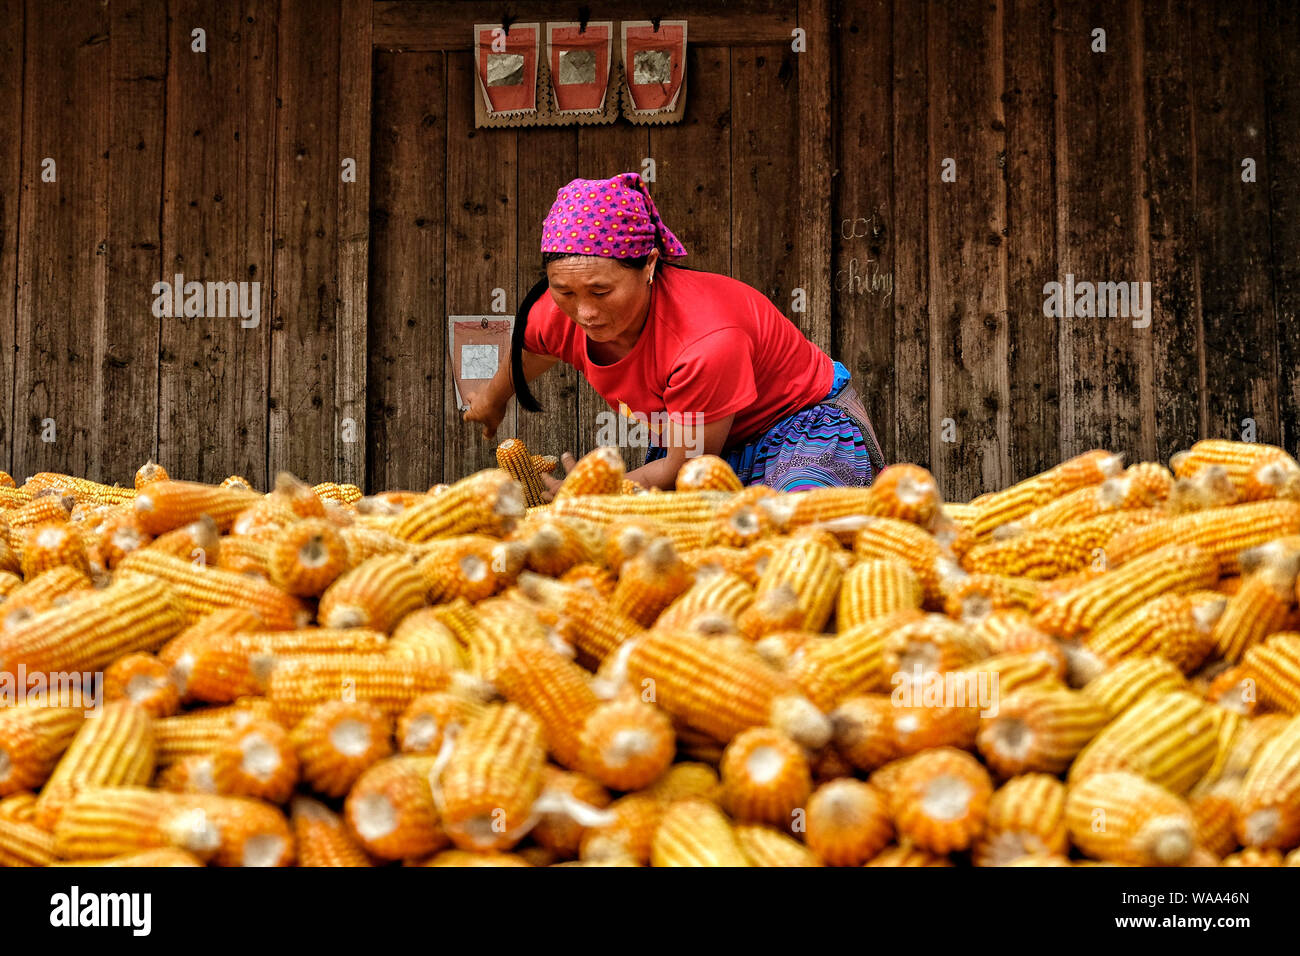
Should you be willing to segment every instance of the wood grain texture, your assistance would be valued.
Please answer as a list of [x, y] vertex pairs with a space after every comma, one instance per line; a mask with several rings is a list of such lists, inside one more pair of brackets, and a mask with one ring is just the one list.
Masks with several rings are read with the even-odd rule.
[[832, 78], [836, 60], [830, 27], [830, 0], [798, 0], [799, 29], [804, 30], [805, 50], [795, 57], [798, 107], [797, 165], [799, 237], [795, 285], [805, 291], [805, 312], [798, 318], [806, 336], [824, 352], [832, 349], [831, 269], [832, 171]]
[[[272, 301], [272, 230], [274, 218], [275, 144], [276, 2], [252, 0], [238, 8], [211, 0], [178, 0], [171, 9], [164, 181], [163, 264], [166, 281], [179, 272], [187, 281], [260, 281], [261, 311], [259, 326], [244, 328], [237, 317], [163, 318], [161, 333], [158, 460], [173, 473], [197, 480], [218, 481], [233, 473], [244, 476], [260, 489], [267, 489], [268, 364]], [[198, 25], [207, 31], [207, 53], [191, 50], [191, 29]]]
[[371, 171], [370, 249], [365, 426], [367, 490], [402, 488], [421, 491], [442, 479], [445, 417], [443, 383], [446, 349], [445, 286], [445, 243], [446, 57], [439, 53], [379, 54], [375, 55]]
[[[506, 289], [507, 301], [516, 281], [517, 229], [517, 138], [529, 132], [510, 129], [474, 129], [473, 98], [476, 94], [472, 57], [467, 52], [447, 55], [446, 243], [445, 316], [490, 314], [495, 289]], [[483, 468], [495, 467], [495, 447], [504, 438], [513, 436], [516, 404], [512, 399], [501, 428], [494, 440], [484, 440], [477, 426], [465, 424], [455, 402], [454, 379], [449, 365], [444, 384], [444, 406], [447, 418], [444, 435], [444, 481], [453, 481]], [[504, 351], [498, 360], [509, 360]]]
[[276, 192], [283, 199], [275, 204], [274, 294], [270, 325], [271, 346], [268, 445], [268, 476], [287, 470], [312, 483], [333, 478], [333, 468], [322, 470], [334, 457], [336, 370], [339, 163], [337, 158], [339, 105], [340, 8], [337, 0], [316, 6], [299, 3], [283, 4], [278, 24]]
[[[372, 2], [368, 0], [341, 0], [338, 90], [339, 115], [333, 168], [337, 183], [337, 235], [336, 248], [337, 290], [335, 392], [333, 402], [333, 480], [364, 485], [366, 472], [365, 404], [367, 360], [367, 312], [369, 243], [370, 135], [374, 52], [371, 33]], [[342, 162], [350, 159], [356, 163], [355, 182], [342, 181]]]
[[1270, 218], [1272, 288], [1278, 340], [1279, 396], [1283, 443], [1294, 454], [1300, 446], [1300, 165], [1294, 158], [1300, 155], [1300, 36], [1300, 8], [1282, 0], [1267, 0], [1262, 9], [1260, 34], [1263, 56], [1268, 123], [1266, 144]]
[[1058, 322], [1043, 315], [1043, 284], [1056, 278], [1056, 225], [1053, 114], [1052, 36], [1054, 13], [1052, 0], [1005, 0], [1003, 16], [1003, 97], [1006, 128], [1006, 151], [1002, 170], [1005, 186], [1008, 403], [1010, 442], [1007, 481], [1016, 483], [1059, 462], [1059, 405]]
[[103, 323], [95, 329], [96, 360], [93, 393], [92, 461], [99, 480], [131, 485], [135, 470], [156, 454], [160, 320], [152, 314], [153, 286], [161, 277], [160, 211], [162, 202], [167, 56], [165, 0], [128, 0], [111, 5], [110, 40], [111, 80], [108, 202], [107, 271]]
[[[1259, 0], [1240, 0], [1230, 5], [1213, 5], [1188, 17], [1188, 31], [1203, 61], [1194, 78], [1197, 240], [1206, 361], [1207, 435], [1241, 439], [1245, 418], [1255, 421], [1256, 440], [1277, 444], [1281, 439], [1278, 405], [1277, 330], [1275, 325], [1269, 242], [1267, 125], [1259, 44]], [[1243, 159], [1255, 159], [1257, 182], [1243, 182]]]
[[[109, 20], [107, 7], [70, 2], [51, 2], [26, 16], [26, 90], [41, 93], [24, 97], [22, 131], [23, 212], [20, 223], [16, 330], [14, 468], [17, 482], [38, 471], [66, 471], [100, 478], [94, 459], [95, 330], [104, 326], [109, 148]], [[44, 160], [54, 161], [55, 182], [42, 181]]]
[[0, 469], [13, 471], [14, 417], [14, 364], [16, 347], [18, 246], [20, 215], [23, 101], [23, 70], [25, 10], [23, 0], [0, 0], [0, 18], [8, 27], [0, 36]]
[[855, 0], [841, 4], [840, 17], [831, 30], [839, 45], [834, 86], [840, 92], [836, 143], [835, 204], [832, 214], [832, 308], [835, 317], [833, 355], [848, 368], [870, 416], [887, 462], [895, 459], [898, 436], [894, 425], [898, 410], [893, 276], [895, 235], [898, 225], [894, 210], [893, 87], [893, 12], [891, 0]]

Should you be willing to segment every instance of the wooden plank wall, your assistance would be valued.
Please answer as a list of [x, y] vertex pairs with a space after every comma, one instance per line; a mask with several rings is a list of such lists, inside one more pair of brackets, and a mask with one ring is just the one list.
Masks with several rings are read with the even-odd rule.
[[[446, 372], [446, 315], [490, 312], [494, 289], [504, 289], [510, 310], [539, 275], [538, 227], [560, 184], [654, 164], [656, 203], [691, 252], [690, 264], [750, 281], [854, 372], [889, 458], [928, 465], [954, 500], [1009, 483], [1091, 446], [1159, 460], [1200, 437], [1250, 437], [1296, 449], [1300, 439], [1300, 53], [1300, 18], [1283, 0], [1222, 0], [1190, 7], [1175, 0], [827, 0], [666, 3], [657, 14], [691, 20], [687, 117], [676, 125], [474, 131], [467, 23], [481, 17], [481, 3], [401, 0], [108, 0], [0, 0], [0, 466], [18, 476], [58, 469], [122, 483], [149, 456], [186, 476], [215, 481], [235, 472], [266, 488], [280, 469], [379, 487], [424, 487], [489, 463], [493, 446], [459, 421]], [[556, 368], [535, 388], [547, 414], [510, 413], [501, 430], [548, 451], [591, 448], [605, 403], [569, 369]], [[1043, 284], [1070, 274], [1084, 281], [1151, 281], [1155, 314], [1145, 330], [1124, 319], [1044, 317]], [[152, 283], [179, 273], [192, 280], [261, 282], [261, 323], [244, 329], [237, 318], [155, 318]], [[520, 0], [518, 19], [577, 19], [566, 3]], [[610, 0], [589, 14], [618, 20], [634, 6]], [[805, 29], [807, 53], [791, 50], [794, 27]], [[791, 311], [794, 289], [806, 290], [808, 311]], [[205, 30], [206, 51], [192, 49], [194, 29]]]

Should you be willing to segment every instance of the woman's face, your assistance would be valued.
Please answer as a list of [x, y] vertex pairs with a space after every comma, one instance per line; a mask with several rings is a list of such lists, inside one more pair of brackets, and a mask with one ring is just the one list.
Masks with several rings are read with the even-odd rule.
[[558, 307], [573, 321], [581, 327], [590, 340], [601, 343], [615, 341], [630, 333], [642, 318], [649, 295], [648, 281], [653, 273], [657, 251], [653, 251], [644, 268], [627, 268], [610, 258], [586, 256], [573, 257], [551, 262], [547, 267], [550, 292]]

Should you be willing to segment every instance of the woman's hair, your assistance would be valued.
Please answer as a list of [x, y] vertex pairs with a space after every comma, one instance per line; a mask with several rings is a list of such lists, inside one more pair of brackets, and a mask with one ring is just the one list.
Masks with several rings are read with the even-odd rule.
[[[533, 306], [548, 289], [548, 276], [543, 275], [524, 297], [517, 310], [513, 326], [510, 357], [512, 377], [516, 398], [520, 407], [532, 412], [542, 412], [543, 408], [531, 392], [523, 372], [522, 355], [528, 314]], [[555, 251], [542, 253], [542, 273], [550, 263], [564, 259], [576, 257], [573, 253]], [[648, 254], [640, 257], [616, 258], [616, 262], [628, 269], [644, 268], [649, 258]], [[668, 261], [661, 256], [658, 264], [677, 268], [689, 268]]]

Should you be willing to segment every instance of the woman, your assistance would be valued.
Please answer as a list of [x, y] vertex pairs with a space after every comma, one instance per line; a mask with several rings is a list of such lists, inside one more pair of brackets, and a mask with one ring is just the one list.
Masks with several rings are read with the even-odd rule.
[[484, 438], [493, 438], [512, 394], [526, 410], [542, 410], [526, 385], [562, 359], [575, 367], [613, 408], [645, 425], [652, 437], [644, 464], [627, 475], [642, 486], [671, 489], [686, 458], [703, 453], [722, 455], [745, 484], [764, 484], [782, 492], [820, 486], [869, 485], [884, 465], [872, 428], [844, 368], [811, 343], [760, 291], [731, 278], [677, 265], [687, 251], [662, 221], [639, 174], [624, 173], [607, 180], [574, 180], [560, 190], [544, 224], [541, 248], [546, 276], [527, 294], [516, 315], [511, 358], [474, 400], [464, 419], [482, 424]]

